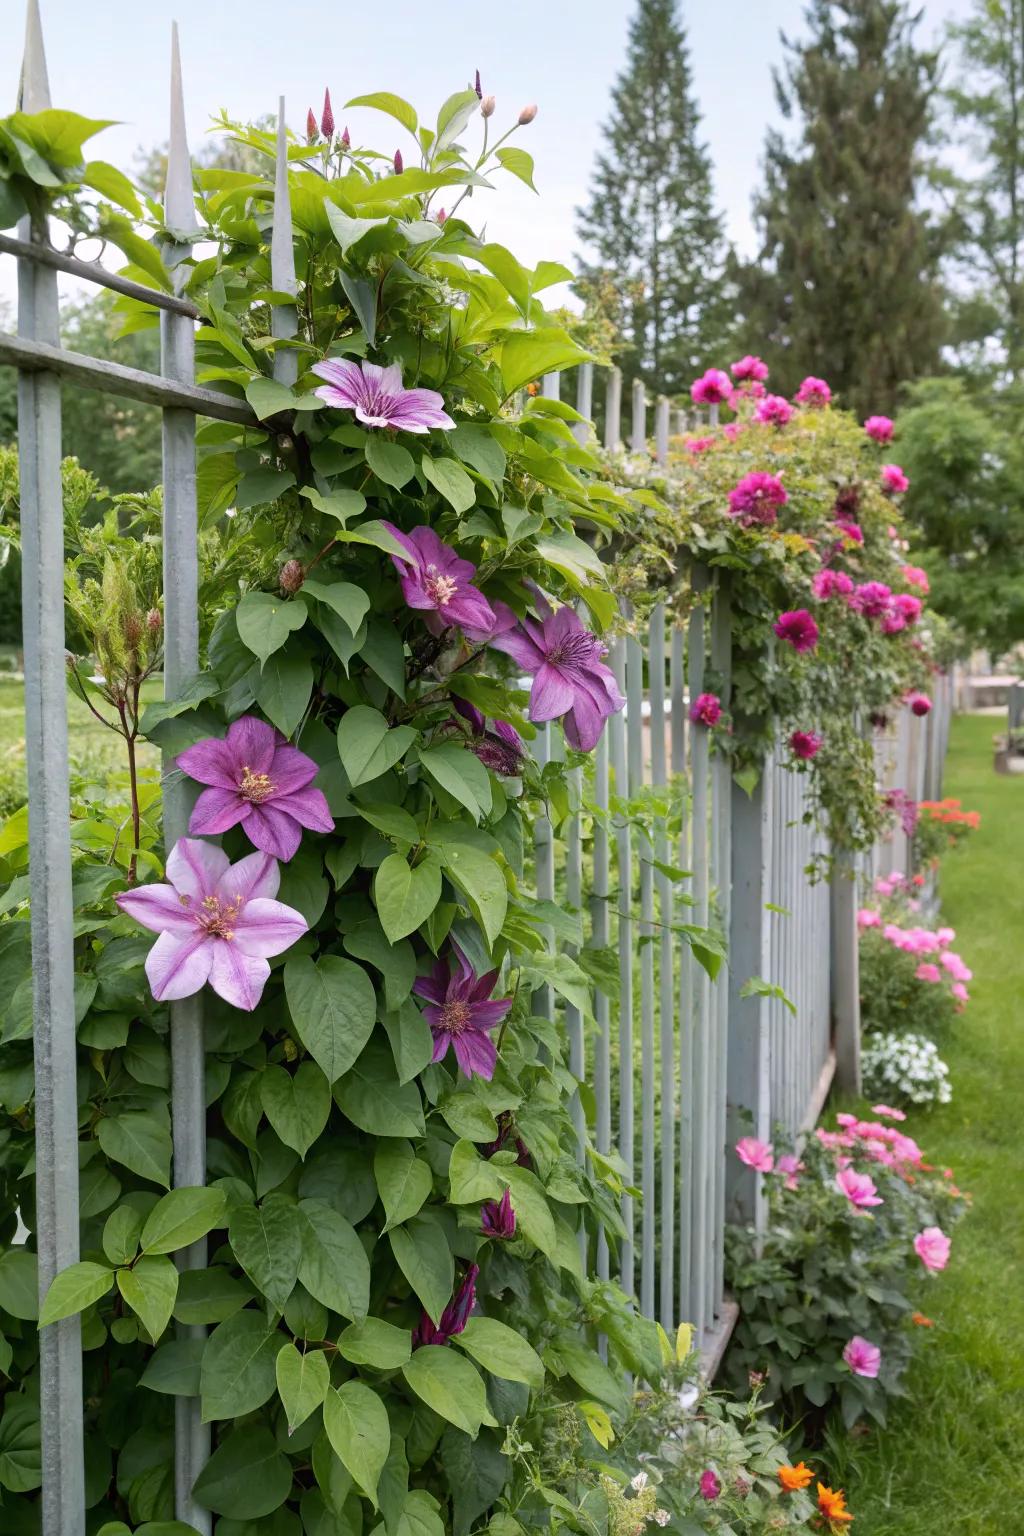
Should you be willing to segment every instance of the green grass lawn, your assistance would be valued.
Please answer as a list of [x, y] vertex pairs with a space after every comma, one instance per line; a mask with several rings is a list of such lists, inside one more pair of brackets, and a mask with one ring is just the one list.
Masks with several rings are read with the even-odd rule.
[[931, 1536], [1000, 1536], [1024, 1528], [1024, 1191], [1024, 777], [998, 777], [992, 770], [993, 717], [973, 716], [955, 720], [944, 792], [981, 811], [982, 825], [962, 851], [946, 860], [942, 873], [943, 919], [957, 930], [957, 947], [973, 970], [972, 1000], [960, 1021], [956, 1043], [946, 1051], [955, 1092], [952, 1103], [908, 1125], [933, 1161], [954, 1166], [958, 1183], [973, 1194], [973, 1208], [956, 1230], [950, 1266], [926, 1291], [925, 1311], [937, 1321], [933, 1331], [922, 1330], [920, 1357], [910, 1375], [911, 1398], [892, 1413], [888, 1431], [853, 1440], [838, 1453], [858, 1536]]
[[[81, 700], [68, 694], [69, 753], [73, 768], [97, 766], [111, 771], [126, 768], [124, 739], [99, 723]], [[21, 679], [6, 677], [0, 672], [0, 781], [24, 781], [25, 762], [24, 687]], [[140, 765], [157, 766], [160, 758], [154, 748], [143, 742], [139, 750]], [[160, 682], [151, 681], [144, 686], [146, 700], [160, 698]]]

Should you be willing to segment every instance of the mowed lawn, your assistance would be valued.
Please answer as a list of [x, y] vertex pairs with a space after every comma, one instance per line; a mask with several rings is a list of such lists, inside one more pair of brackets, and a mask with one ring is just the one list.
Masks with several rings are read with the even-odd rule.
[[909, 1379], [911, 1398], [892, 1412], [888, 1429], [837, 1448], [858, 1536], [999, 1536], [1024, 1529], [1024, 964], [1024, 776], [995, 776], [992, 767], [992, 734], [1003, 723], [994, 716], [968, 716], [955, 720], [944, 792], [981, 811], [982, 825], [960, 852], [946, 859], [942, 873], [943, 919], [957, 930], [957, 948], [974, 971], [970, 1004], [959, 1022], [955, 1043], [944, 1052], [951, 1066], [954, 1095], [951, 1105], [911, 1119], [909, 1127], [933, 1161], [953, 1165], [959, 1185], [973, 1194], [973, 1207], [956, 1230], [949, 1268], [925, 1289], [925, 1309], [937, 1325], [921, 1334], [921, 1352]]
[[[106, 770], [123, 770], [127, 766], [123, 739], [97, 721], [83, 701], [68, 693], [69, 757], [74, 768], [102, 768]], [[21, 680], [0, 675], [0, 781], [23, 779], [25, 768], [24, 686]], [[140, 763], [156, 767], [159, 762], [159, 754], [149, 744], [141, 743], [139, 750]], [[146, 683], [146, 700], [159, 698], [161, 690], [159, 682]]]

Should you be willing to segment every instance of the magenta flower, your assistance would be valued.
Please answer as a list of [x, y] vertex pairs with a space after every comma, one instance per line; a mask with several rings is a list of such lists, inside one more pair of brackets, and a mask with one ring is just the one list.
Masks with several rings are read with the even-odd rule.
[[849, 596], [854, 591], [854, 584], [852, 580], [846, 573], [829, 569], [823, 569], [815, 574], [812, 584], [812, 589], [815, 597], [820, 600], [827, 600], [834, 596]]
[[794, 408], [790, 402], [781, 396], [769, 394], [759, 401], [754, 412], [756, 421], [781, 427], [790, 421], [794, 413]]
[[804, 609], [781, 613], [773, 626], [774, 632], [778, 638], [789, 644], [799, 653], [814, 649], [817, 645], [819, 637], [819, 629], [811, 614]]
[[882, 465], [881, 472], [881, 477], [885, 490], [893, 494], [903, 494], [909, 487], [909, 480], [900, 466], [893, 464]]
[[224, 739], [206, 738], [176, 757], [177, 767], [205, 786], [190, 817], [190, 834], [216, 836], [240, 823], [253, 846], [278, 859], [290, 861], [300, 845], [303, 827], [316, 832], [331, 832], [335, 826], [323, 793], [311, 784], [319, 766], [268, 724], [250, 715], [233, 722]]
[[479, 1272], [479, 1266], [471, 1263], [464, 1278], [452, 1299], [442, 1313], [439, 1323], [435, 1325], [425, 1310], [413, 1334], [412, 1345], [413, 1349], [426, 1345], [446, 1345], [450, 1338], [464, 1331], [475, 1302], [475, 1285]]
[[735, 379], [742, 382], [747, 380], [764, 381], [769, 375], [769, 370], [766, 364], [758, 356], [747, 355], [731, 365], [731, 371]]
[[433, 1062], [441, 1062], [450, 1047], [454, 1050], [458, 1066], [467, 1078], [476, 1075], [490, 1081], [497, 1059], [496, 1048], [488, 1032], [502, 1021], [512, 1005], [512, 998], [490, 999], [499, 972], [495, 969], [478, 978], [460, 947], [452, 940], [452, 948], [459, 967], [453, 976], [447, 960], [438, 959], [430, 976], [417, 978], [413, 992], [429, 1002], [423, 1011], [434, 1038]]
[[775, 524], [777, 516], [777, 508], [785, 504], [789, 497], [779, 477], [765, 472], [756, 471], [745, 475], [729, 493], [729, 512], [744, 526]]
[[326, 140], [330, 141], [334, 133], [335, 127], [335, 122], [330, 99], [329, 89], [326, 89], [320, 127], [321, 133]]
[[915, 1252], [926, 1268], [933, 1271], [941, 1271], [946, 1267], [951, 1249], [951, 1240], [936, 1225], [923, 1230], [914, 1237], [913, 1244]]
[[864, 423], [864, 431], [874, 442], [885, 443], [892, 439], [894, 432], [894, 423], [890, 418], [879, 415], [875, 415], [868, 418]]
[[722, 1486], [720, 1480], [712, 1469], [708, 1468], [702, 1472], [699, 1484], [699, 1493], [701, 1498], [709, 1502], [718, 1499], [722, 1491]]
[[404, 598], [410, 608], [426, 612], [424, 621], [431, 633], [439, 636], [446, 627], [459, 626], [468, 634], [491, 631], [496, 625], [496, 616], [487, 600], [471, 583], [476, 568], [442, 542], [434, 530], [423, 524], [406, 534], [387, 520], [382, 523], [407, 553], [391, 557], [399, 576]]
[[684, 444], [685, 450], [695, 456], [710, 450], [715, 446], [716, 440], [714, 436], [701, 436], [687, 439]]
[[812, 731], [797, 730], [793, 731], [789, 740], [790, 749], [795, 757], [802, 760], [812, 760], [820, 750], [824, 740], [821, 735]]
[[692, 722], [710, 728], [716, 726], [722, 714], [722, 706], [719, 697], [712, 693], [702, 693], [690, 704], [689, 717]]
[[394, 171], [396, 175], [402, 174], [404, 167], [404, 161], [400, 149], [396, 149], [393, 164]]
[[871, 1379], [878, 1377], [881, 1361], [881, 1349], [860, 1336], [853, 1336], [844, 1347], [843, 1359], [855, 1375]]
[[736, 1154], [741, 1162], [759, 1172], [767, 1173], [772, 1171], [774, 1164], [772, 1147], [753, 1136], [741, 1138], [735, 1145]]
[[808, 375], [802, 382], [794, 398], [797, 403], [815, 407], [823, 407], [829, 403], [832, 395], [831, 388], [825, 380]]
[[510, 1190], [507, 1186], [500, 1200], [485, 1202], [481, 1209], [481, 1232], [486, 1236], [496, 1239], [507, 1240], [515, 1236], [517, 1223], [516, 1214], [512, 1207]]
[[871, 581], [858, 585], [850, 599], [850, 607], [867, 619], [881, 619], [889, 611], [892, 595], [890, 587], [884, 583], [877, 581]]
[[728, 375], [722, 370], [711, 368], [691, 384], [691, 397], [695, 404], [719, 404], [729, 400], [732, 390], [732, 384]]
[[389, 427], [419, 434], [438, 428], [446, 430], [454, 428], [455, 423], [445, 411], [443, 397], [436, 391], [425, 388], [404, 389], [400, 365], [394, 364], [384, 367], [365, 361], [361, 363], [345, 359], [326, 359], [312, 366], [312, 372], [328, 382], [315, 391], [317, 397], [335, 408], [353, 410], [358, 420], [373, 428]]
[[346, 124], [343, 130], [340, 141], [341, 146], [346, 150], [350, 148], [351, 142], [349, 131]]
[[846, 1196], [852, 1205], [858, 1208], [880, 1205], [884, 1202], [877, 1194], [876, 1187], [869, 1175], [857, 1173], [853, 1168], [842, 1168], [836, 1175], [835, 1184], [840, 1193]]
[[864, 541], [863, 531], [858, 523], [847, 518], [836, 518], [835, 525], [844, 539], [857, 545], [862, 545]]
[[542, 616], [538, 619], [526, 617], [517, 628], [494, 637], [490, 644], [509, 655], [533, 677], [529, 714], [535, 723], [564, 717], [564, 731], [571, 746], [584, 752], [594, 749], [606, 719], [624, 707], [625, 701], [616, 684], [613, 673], [603, 661], [607, 649], [583, 625], [571, 607], [565, 605], [555, 611], [539, 594], [535, 602]]
[[483, 714], [466, 700], [454, 696], [452, 703], [460, 715], [469, 723], [473, 738], [470, 749], [485, 766], [502, 776], [515, 777], [521, 772], [526, 753], [525, 745], [520, 735], [510, 723], [496, 720], [490, 729]]
[[182, 837], [167, 856], [167, 883], [142, 886], [115, 896], [118, 906], [143, 926], [160, 935], [146, 958], [145, 970], [156, 1001], [173, 1000], [193, 995], [209, 982], [215, 992], [232, 1005], [250, 1012], [257, 1006], [270, 973], [268, 958], [288, 949], [309, 929], [300, 912], [275, 900], [280, 881], [279, 864], [265, 852], [253, 853], [231, 866], [227, 854], [212, 844]]
[[919, 691], [915, 691], [908, 695], [907, 702], [913, 714], [920, 718], [931, 712], [932, 702], [929, 696]]

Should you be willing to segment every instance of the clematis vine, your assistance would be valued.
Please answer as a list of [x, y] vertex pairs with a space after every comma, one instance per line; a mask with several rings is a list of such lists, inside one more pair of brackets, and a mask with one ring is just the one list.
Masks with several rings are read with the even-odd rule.
[[382, 523], [406, 552], [403, 556], [391, 555], [392, 561], [399, 574], [404, 600], [408, 606], [425, 614], [424, 622], [432, 634], [439, 635], [448, 627], [459, 626], [471, 638], [488, 634], [496, 628], [497, 616], [487, 600], [471, 582], [476, 573], [472, 563], [459, 557], [429, 526], [421, 525], [407, 534], [388, 521]]
[[798, 654], [814, 649], [817, 645], [819, 637], [819, 629], [811, 614], [805, 609], [781, 613], [773, 626], [774, 633], [780, 639], [791, 645]]
[[359, 421], [373, 428], [394, 428], [421, 435], [435, 428], [450, 430], [457, 425], [445, 411], [443, 397], [436, 391], [425, 388], [404, 389], [400, 365], [381, 366], [366, 361], [360, 362], [344, 359], [326, 359], [312, 366], [312, 371], [327, 382], [315, 391], [316, 396], [330, 406], [353, 411]]
[[205, 786], [190, 817], [189, 832], [199, 835], [216, 836], [239, 824], [255, 847], [277, 859], [289, 861], [299, 848], [303, 829], [330, 833], [335, 825], [323, 793], [311, 784], [318, 771], [318, 763], [287, 742], [272, 726], [250, 715], [233, 722], [223, 739], [205, 738], [177, 756], [176, 764], [184, 773]]
[[744, 527], [774, 524], [777, 518], [777, 509], [788, 502], [789, 496], [779, 477], [766, 472], [756, 471], [745, 475], [729, 493], [729, 513]]
[[490, 1081], [497, 1061], [496, 1047], [489, 1034], [505, 1017], [512, 1005], [512, 998], [491, 999], [498, 973], [495, 969], [478, 978], [461, 948], [453, 940], [451, 947], [458, 964], [454, 975], [447, 960], [439, 958], [430, 976], [418, 978], [413, 987], [414, 994], [427, 1000], [428, 1006], [423, 1009], [434, 1040], [433, 1062], [441, 1061], [451, 1046], [459, 1067], [466, 1077], [478, 1076]]
[[280, 879], [279, 864], [265, 852], [253, 853], [231, 866], [228, 855], [214, 845], [184, 837], [175, 844], [166, 862], [167, 883], [146, 885], [119, 894], [114, 898], [122, 911], [159, 936], [146, 958], [145, 969], [154, 998], [159, 1001], [180, 999], [197, 993], [207, 982], [227, 1002], [248, 1012], [257, 1007], [270, 972], [268, 958], [284, 952], [309, 929], [300, 912], [276, 900]]
[[582, 623], [569, 605], [554, 611], [539, 593], [535, 599], [541, 618], [527, 617], [514, 629], [495, 636], [490, 642], [494, 648], [504, 652], [534, 677], [529, 708], [530, 719], [538, 723], [562, 717], [566, 738], [575, 749], [589, 752], [597, 743], [606, 719], [623, 708], [625, 701], [604, 658], [607, 649]]
[[480, 1267], [472, 1263], [468, 1268], [465, 1277], [442, 1313], [439, 1323], [435, 1325], [427, 1313], [423, 1310], [419, 1323], [413, 1333], [412, 1345], [413, 1349], [426, 1345], [446, 1345], [450, 1339], [464, 1331], [475, 1303], [475, 1287]]

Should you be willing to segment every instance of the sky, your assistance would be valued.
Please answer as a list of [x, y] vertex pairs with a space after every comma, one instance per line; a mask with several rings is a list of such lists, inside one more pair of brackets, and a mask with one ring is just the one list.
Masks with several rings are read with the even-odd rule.
[[[444, 97], [466, 85], [479, 67], [485, 91], [497, 97], [496, 125], [507, 126], [526, 102], [538, 103], [538, 118], [512, 141], [533, 153], [538, 197], [507, 175], [471, 207], [471, 221], [486, 221], [486, 237], [508, 245], [522, 261], [559, 260], [572, 267], [580, 246], [574, 231], [574, 210], [585, 198], [614, 79], [622, 65], [633, 0], [430, 0], [327, 1], [321, 5], [282, 0], [105, 0], [85, 9], [79, 0], [40, 0], [53, 103], [96, 118], [117, 117], [120, 123], [93, 139], [90, 153], [128, 169], [136, 151], [166, 141], [170, 29], [176, 19], [180, 32], [188, 133], [193, 147], [201, 143], [218, 108], [242, 120], [274, 112], [283, 93], [289, 124], [300, 129], [310, 105], [318, 112], [328, 85], [338, 121], [350, 123], [354, 137], [386, 150], [412, 147], [404, 129], [387, 117], [342, 105], [354, 96], [386, 88], [409, 99], [429, 123]], [[766, 126], [778, 123], [770, 70], [781, 61], [780, 30], [799, 37], [805, 0], [680, 0], [690, 40], [694, 80], [728, 236], [747, 255], [756, 248], [749, 206], [759, 175]], [[0, 0], [0, 22], [6, 45], [0, 52], [0, 102], [14, 104], [18, 84], [22, 0]], [[972, 0], [922, 0], [922, 39], [937, 39], [947, 19], [967, 15]], [[0, 256], [0, 299], [12, 300], [15, 290], [12, 260]]]

